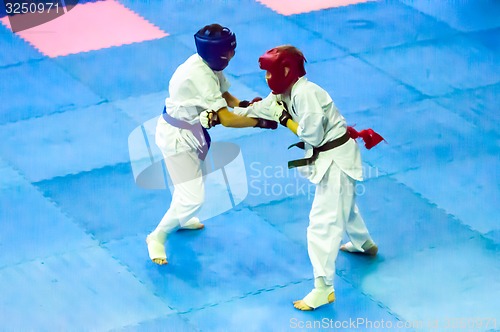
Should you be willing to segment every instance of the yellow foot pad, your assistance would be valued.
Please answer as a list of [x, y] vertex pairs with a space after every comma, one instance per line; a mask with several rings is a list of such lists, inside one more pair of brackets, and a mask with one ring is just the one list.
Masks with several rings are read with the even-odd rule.
[[168, 263], [166, 257], [165, 246], [151, 235], [148, 235], [146, 239], [147, 246], [150, 259], [155, 263], [159, 265], [164, 265]]
[[335, 301], [335, 296], [334, 292], [329, 289], [323, 290], [313, 289], [304, 299], [293, 302], [295, 308], [299, 310], [306, 311], [310, 311], [315, 309], [323, 305], [331, 303]]

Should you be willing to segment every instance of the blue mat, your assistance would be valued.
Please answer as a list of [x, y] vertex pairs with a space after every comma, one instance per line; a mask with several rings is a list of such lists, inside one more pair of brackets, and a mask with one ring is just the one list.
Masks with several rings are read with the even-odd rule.
[[497, 83], [500, 79], [500, 70], [495, 61], [495, 54], [480, 43], [461, 36], [456, 36], [436, 43], [426, 42], [415, 45], [398, 47], [393, 49], [363, 55], [364, 59], [373, 65], [378, 67], [394, 77], [400, 77], [403, 82], [412, 86], [428, 96], [439, 96], [462, 90], [485, 86]]
[[166, 37], [161, 39], [99, 50], [56, 58], [55, 62], [74, 77], [94, 91], [98, 91], [100, 96], [108, 101], [114, 101], [134, 96], [162, 91], [168, 88], [168, 82], [176, 67], [182, 63], [186, 58], [194, 53], [178, 42], [172, 37]]
[[500, 12], [500, 4], [494, 0], [464, 1], [458, 4], [450, 2], [441, 2], [433, 3], [422, 1], [402, 0], [402, 2], [422, 12], [446, 23], [455, 29], [462, 31], [471, 31], [484, 30], [498, 27]]
[[436, 102], [463, 118], [476, 127], [480, 135], [484, 135], [489, 140], [493, 141], [498, 139], [500, 135], [500, 114], [498, 111], [497, 97], [500, 93], [500, 84], [478, 88], [473, 90], [459, 91], [451, 95], [438, 98]]
[[[498, 208], [490, 202], [499, 202], [500, 182], [498, 170], [499, 164], [497, 156], [478, 156], [472, 160], [456, 161], [450, 164], [435, 166], [431, 165], [425, 166], [418, 170], [403, 173], [394, 176], [399, 180], [412, 188], [419, 193], [459, 219], [464, 223], [483, 234], [500, 229], [500, 224], [491, 221], [497, 220]], [[464, 197], [468, 197], [467, 204], [458, 204]]]
[[[0, 272], [0, 283], [10, 286], [2, 289], [2, 306], [0, 306], [0, 313], [9, 320], [3, 320], [2, 329], [9, 330], [72, 330], [76, 328], [84, 330], [105, 330], [137, 323], [145, 319], [153, 319], [173, 312], [164, 302], [153, 294], [123, 266], [112, 259], [107, 251], [99, 247], [93, 247], [84, 250], [76, 251], [69, 251], [65, 254], [51, 257], [4, 268]], [[23, 291], [23, 296], [19, 296], [19, 290]]]
[[0, 50], [0, 68], [16, 65], [33, 60], [38, 60], [43, 58], [44, 56], [33, 47], [26, 42], [18, 36], [13, 34], [9, 29], [4, 26], [5, 25], [0, 24], [0, 39], [3, 47]]
[[[138, 234], [153, 231], [170, 204], [171, 196], [168, 190], [157, 191], [138, 188], [134, 182], [130, 166], [127, 162], [90, 171], [35, 183], [42, 193], [53, 201], [66, 213], [72, 216], [77, 223], [95, 238], [101, 242], [107, 242]], [[120, 210], [116, 210], [117, 205], [121, 206]]]
[[[472, 153], [491, 153], [495, 150], [494, 143], [490, 141], [488, 136], [476, 135], [478, 128], [461, 117], [429, 100], [426, 100], [418, 103], [398, 105], [393, 107], [389, 106], [381, 109], [357, 113], [351, 116], [359, 129], [371, 127], [378, 132], [387, 140], [387, 144], [382, 143], [374, 149], [368, 151], [362, 147], [363, 156], [366, 161], [387, 173], [394, 173], [431, 165], [438, 166], [453, 162], [470, 158]], [[432, 112], [432, 116], [426, 117], [425, 114]], [[393, 121], [387, 122], [386, 117], [390, 117]]]
[[164, 106], [166, 96], [168, 96], [168, 90], [159, 92], [118, 100], [111, 103], [113, 106], [127, 114], [137, 125], [141, 125], [145, 122], [154, 118], [158, 118], [160, 116]]
[[[366, 182], [366, 194], [358, 200], [363, 214], [374, 239], [379, 244], [379, 257], [372, 259], [345, 254], [339, 256], [337, 269], [341, 269], [340, 274], [368, 294], [380, 300], [390, 308], [399, 308], [395, 311], [407, 320], [442, 320], [453, 317], [498, 317], [495, 306], [483, 307], [483, 300], [493, 304], [499, 300], [489, 291], [498, 287], [498, 252], [500, 243], [495, 243], [448, 215], [433, 203], [416, 195], [410, 188], [387, 177]], [[380, 197], [381, 188], [385, 194]]]
[[[48, 59], [6, 28], [0, 25], [0, 312], [2, 330], [249, 331], [361, 330], [408, 331], [444, 330], [464, 318], [479, 331], [498, 331], [500, 229], [497, 221], [499, 128], [498, 95], [500, 91], [499, 49], [500, 5], [494, 0], [447, 2], [413, 1], [369, 2], [284, 16], [256, 1], [147, 1], [125, 0], [120, 3], [169, 34], [165, 38]], [[129, 135], [142, 125], [148, 131], [150, 148], [158, 152], [151, 137], [168, 93], [168, 80], [178, 65], [195, 52], [193, 34], [204, 25], [217, 22], [235, 30], [239, 42], [235, 56], [226, 70], [233, 94], [243, 100], [270, 94], [263, 71], [258, 68], [258, 57], [269, 48], [282, 44], [293, 44], [305, 51], [307, 77], [327, 90], [348, 123], [358, 129], [373, 128], [388, 140], [369, 151], [360, 144], [366, 181], [357, 184], [357, 203], [380, 253], [372, 258], [340, 252], [336, 264], [336, 302], [313, 312], [295, 311], [291, 303], [305, 295], [314, 283], [306, 246], [306, 230], [315, 187], [288, 167], [286, 161], [302, 157], [302, 150], [285, 148], [298, 139], [283, 127], [276, 130], [211, 128], [213, 142], [231, 142], [239, 147], [245, 166], [232, 184], [249, 186], [246, 198], [234, 208], [205, 220], [206, 228], [200, 231], [179, 231], [170, 235], [167, 242], [168, 266], [155, 266], [148, 257], [145, 237], [157, 224], [171, 203], [170, 190], [145, 190], [135, 184], [129, 152]], [[219, 197], [214, 188], [207, 195]], [[6, 13], [0, 4], [0, 17]]]
[[[0, 125], [10, 122], [20, 121], [66, 111], [97, 104], [102, 102], [102, 98], [97, 95], [79, 82], [75, 80], [57, 66], [50, 60], [26, 62], [15, 66], [0, 68], [0, 75], [3, 77], [10, 77], [14, 80], [8, 80], [4, 79], [0, 80], [0, 97], [2, 101], [0, 108]], [[78, 94], [73, 92], [78, 90]]]
[[495, 29], [479, 31], [475, 33], [469, 34], [470, 37], [480, 41], [483, 44], [492, 50], [497, 54], [499, 53], [500, 49], [500, 29], [498, 28], [496, 29]]
[[292, 16], [292, 20], [312, 31], [318, 32], [321, 36], [351, 53], [373, 52], [373, 51], [405, 44], [410, 44], [420, 41], [445, 37], [457, 33], [453, 29], [429, 16], [425, 15], [397, 2], [380, 2], [373, 1], [357, 5], [337, 8]]
[[[241, 298], [232, 300], [209, 307], [203, 310], [195, 310], [181, 315], [196, 323], [198, 330], [208, 331], [310, 331], [339, 330], [343, 331], [354, 330], [370, 330], [370, 324], [384, 322], [389, 326], [396, 326], [399, 320], [389, 309], [372, 300], [342, 280], [338, 283], [337, 300], [332, 306], [321, 308], [313, 312], [299, 312], [293, 308], [292, 302], [310, 291], [311, 281], [290, 284], [285, 287], [277, 287], [260, 291]], [[354, 306], [348, 305], [348, 303], [358, 303]], [[360, 319], [353, 319], [353, 317], [360, 317]]]
[[18, 122], [2, 126], [0, 133], [0, 147], [2, 156], [23, 172], [30, 181], [38, 181], [68, 174], [81, 172], [122, 162], [128, 162], [127, 139], [130, 132], [135, 126], [132, 120], [124, 113], [107, 104], [104, 104], [25, 121]]
[[191, 322], [180, 316], [176, 314], [171, 314], [163, 317], [152, 320], [147, 320], [140, 322], [140, 323], [114, 329], [111, 331], [162, 331], [166, 330], [182, 332], [186, 332], [197, 331], [197, 330]]
[[[41, 257], [46, 257], [71, 251], [81, 250], [90, 246], [95, 245], [95, 241], [81, 228], [76, 225], [73, 220], [62, 212], [59, 208], [49, 201], [33, 186], [12, 169], [6, 166], [0, 166], [0, 173], [2, 180], [0, 195], [0, 216], [1, 224], [0, 241], [2, 250], [0, 250], [0, 269], [25, 263]], [[60, 234], [65, 234], [63, 238]]]
[[202, 308], [232, 299], [241, 297], [256, 291], [279, 285], [283, 286], [294, 281], [308, 279], [311, 274], [306, 250], [290, 241], [271, 226], [246, 209], [227, 212], [206, 222], [206, 229], [199, 231], [181, 231], [170, 235], [167, 244], [168, 266], [160, 267], [154, 266], [148, 262], [146, 246], [144, 241], [145, 236], [127, 238], [123, 240], [111, 242], [105, 245], [111, 252], [149, 287], [172, 307], [181, 312], [186, 312], [196, 308]]
[[378, 68], [369, 65], [364, 60], [351, 56], [342, 58], [308, 65], [306, 69], [308, 73], [309, 80], [319, 85], [324, 89], [329, 92], [339, 110], [344, 116], [348, 116], [350, 112], [375, 108], [382, 106], [398, 105], [405, 102], [415, 101], [420, 99], [421, 95], [412, 88], [388, 76]]
[[[153, 2], [147, 1], [127, 0], [123, 0], [122, 3], [168, 33], [175, 36], [179, 34], [189, 34], [194, 35], [196, 32], [207, 24], [218, 23], [224, 26], [232, 26], [236, 24], [243, 23], [247, 24], [250, 32], [253, 22], [263, 19], [278, 19], [281, 17], [263, 5], [253, 0], [242, 0], [236, 5], [223, 1], [201, 1], [197, 0], [177, 1], [157, 1]], [[192, 14], [196, 11], [196, 15]]]

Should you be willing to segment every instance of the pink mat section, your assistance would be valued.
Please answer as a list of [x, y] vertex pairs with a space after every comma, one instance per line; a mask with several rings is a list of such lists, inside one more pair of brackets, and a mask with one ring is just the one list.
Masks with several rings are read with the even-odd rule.
[[[22, 38], [47, 56], [54, 57], [100, 49], [109, 47], [162, 38], [168, 35], [157, 27], [116, 1], [102, 1], [78, 5], [70, 11], [60, 17], [46, 23], [17, 33]], [[10, 29], [9, 18], [3, 17], [0, 22]]]
[[277, 0], [256, 0], [259, 2], [275, 11], [280, 14], [285, 15], [290, 15], [304, 13], [324, 9], [344, 6], [371, 1], [374, 0], [293, 0], [289, 1]]

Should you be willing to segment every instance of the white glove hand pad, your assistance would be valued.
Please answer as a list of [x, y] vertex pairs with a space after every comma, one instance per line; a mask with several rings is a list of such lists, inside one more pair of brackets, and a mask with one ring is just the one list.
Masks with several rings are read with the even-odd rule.
[[273, 120], [279, 122], [280, 118], [282, 114], [285, 109], [284, 105], [280, 102], [275, 102], [270, 105], [269, 110]]
[[200, 122], [203, 127], [207, 129], [211, 128], [210, 127], [209, 120], [209, 112], [205, 111], [202, 111], [199, 116]]

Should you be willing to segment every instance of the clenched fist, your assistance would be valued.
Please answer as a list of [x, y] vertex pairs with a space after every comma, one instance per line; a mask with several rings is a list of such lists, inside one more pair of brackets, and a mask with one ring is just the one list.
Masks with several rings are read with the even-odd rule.
[[200, 122], [203, 127], [207, 129], [209, 129], [220, 123], [220, 120], [216, 111], [202, 111], [200, 114]]

